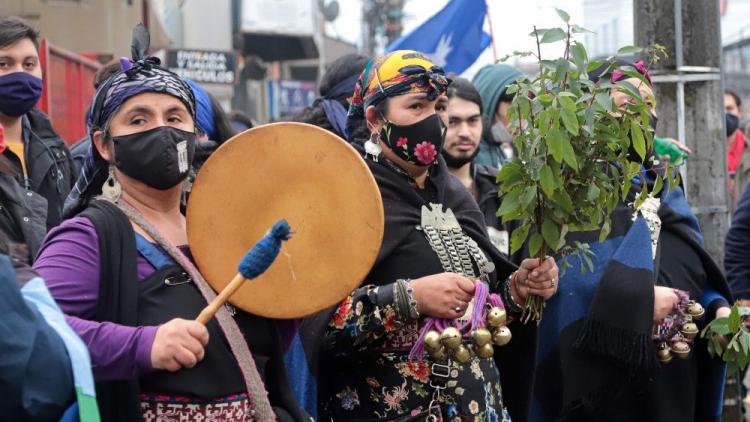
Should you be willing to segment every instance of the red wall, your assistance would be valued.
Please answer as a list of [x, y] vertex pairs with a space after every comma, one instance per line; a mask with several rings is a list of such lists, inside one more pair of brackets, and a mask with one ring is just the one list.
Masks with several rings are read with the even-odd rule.
[[44, 79], [42, 96], [37, 106], [49, 116], [55, 129], [70, 147], [85, 135], [86, 131], [85, 119], [87, 109], [94, 95], [93, 79], [96, 72], [101, 66], [98, 62], [88, 59], [83, 56], [55, 46], [43, 39], [40, 44], [40, 56]]

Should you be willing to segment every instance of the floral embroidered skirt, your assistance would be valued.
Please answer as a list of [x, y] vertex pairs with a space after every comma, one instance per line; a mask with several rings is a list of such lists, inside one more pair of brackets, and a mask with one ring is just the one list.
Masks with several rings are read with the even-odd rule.
[[[336, 369], [327, 374], [325, 391], [320, 391], [319, 399], [323, 401], [323, 414], [320, 420], [422, 420], [428, 410], [431, 400], [436, 397], [430, 383], [431, 361], [408, 361], [408, 352], [394, 353], [380, 353], [365, 361], [353, 357], [336, 359]], [[499, 373], [493, 359], [473, 359], [470, 363], [462, 364], [452, 362], [445, 389], [438, 399], [440, 413], [445, 421], [511, 421], [503, 404]]]

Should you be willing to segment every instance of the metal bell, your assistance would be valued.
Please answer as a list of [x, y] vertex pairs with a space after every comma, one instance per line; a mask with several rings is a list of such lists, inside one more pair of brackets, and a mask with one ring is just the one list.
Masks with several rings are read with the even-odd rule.
[[672, 354], [669, 348], [664, 345], [662, 346], [664, 347], [659, 348], [657, 352], [657, 356], [660, 362], [664, 364], [668, 363], [673, 359]]
[[491, 342], [492, 340], [492, 333], [488, 329], [484, 328], [480, 328], [471, 332], [471, 336], [474, 344], [478, 346], [482, 346]]
[[452, 351], [452, 355], [455, 360], [460, 364], [464, 364], [470, 361], [472, 357], [470, 350], [462, 344]]
[[488, 343], [482, 346], [475, 346], [474, 349], [476, 355], [480, 358], [491, 358], [494, 354], [494, 347], [493, 345]]
[[426, 348], [431, 350], [435, 350], [439, 349], [441, 345], [440, 340], [440, 333], [434, 330], [429, 330], [425, 335], [423, 340]]
[[462, 340], [460, 331], [454, 327], [449, 327], [444, 330], [440, 336], [440, 341], [445, 348], [449, 350], [453, 350], [457, 348], [462, 344]]
[[437, 361], [444, 361], [446, 360], [448, 356], [448, 351], [442, 346], [437, 349], [433, 350], [428, 350], [428, 352], [433, 359]]
[[671, 346], [671, 353], [675, 356], [682, 359], [686, 359], [689, 355], [690, 351], [690, 346], [686, 342], [682, 341], [676, 341]]
[[700, 319], [705, 313], [705, 311], [703, 307], [698, 303], [694, 301], [690, 301], [688, 304], [687, 309], [687, 313], [695, 319]]
[[486, 320], [487, 324], [491, 327], [499, 327], [506, 324], [507, 320], [507, 315], [505, 309], [498, 307], [492, 307], [487, 311]]
[[502, 326], [495, 331], [492, 338], [495, 345], [499, 346], [503, 346], [509, 343], [512, 338], [512, 334], [510, 330], [507, 326]]
[[684, 324], [683, 323], [682, 329], [681, 327], [680, 331], [684, 337], [691, 340], [695, 338], [699, 332], [699, 330], [696, 324], [692, 322], [688, 322]]

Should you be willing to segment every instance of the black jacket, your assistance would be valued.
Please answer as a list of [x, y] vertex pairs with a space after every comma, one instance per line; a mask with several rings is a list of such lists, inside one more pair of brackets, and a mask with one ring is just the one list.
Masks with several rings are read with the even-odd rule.
[[501, 220], [497, 215], [497, 211], [502, 202], [502, 198], [499, 194], [499, 187], [496, 180], [499, 170], [493, 167], [476, 163], [472, 165], [472, 175], [478, 196], [477, 202], [482, 213], [491, 240], [494, 246], [499, 249], [502, 254], [509, 258], [514, 263], [519, 264], [523, 257], [522, 254], [523, 249], [519, 251], [511, 256], [509, 240], [513, 230], [518, 226], [518, 221], [515, 221], [503, 224]]
[[12, 152], [6, 150], [0, 157], [0, 231], [7, 241], [9, 254], [14, 261], [18, 260], [26, 264], [30, 264], [38, 251], [46, 233], [47, 207], [47, 201], [40, 195], [24, 188], [21, 181], [18, 177], [17, 167], [20, 163]]
[[496, 213], [501, 203], [501, 199], [498, 195], [498, 187], [496, 179], [499, 170], [494, 167], [480, 164], [472, 164], [472, 175], [478, 196], [477, 202], [483, 215], [485, 223], [488, 227], [493, 227], [498, 229], [503, 228], [500, 219]]
[[[70, 153], [65, 143], [55, 131], [46, 115], [39, 110], [33, 109], [23, 116], [24, 153], [27, 170], [27, 187], [47, 200], [46, 224], [48, 229], [54, 227], [62, 221], [62, 210], [64, 202], [74, 183], [73, 165]], [[14, 154], [6, 150], [6, 154]]]

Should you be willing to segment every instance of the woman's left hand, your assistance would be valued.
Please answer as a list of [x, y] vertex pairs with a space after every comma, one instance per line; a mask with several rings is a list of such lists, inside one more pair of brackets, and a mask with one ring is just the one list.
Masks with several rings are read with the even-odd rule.
[[558, 286], [558, 277], [559, 269], [555, 261], [552, 257], [548, 257], [540, 264], [540, 260], [536, 258], [530, 258], [523, 260], [519, 268], [514, 276], [516, 293], [520, 296], [521, 301], [525, 302], [527, 295], [531, 294], [539, 296], [546, 300], [553, 296], [557, 292]]
[[[724, 306], [717, 308], [715, 315], [716, 319], [721, 318], [730, 317], [729, 316], [731, 312], [731, 308]], [[720, 336], [719, 338], [719, 342], [724, 349], [726, 349], [727, 345], [728, 345], [729, 341], [726, 336]]]

